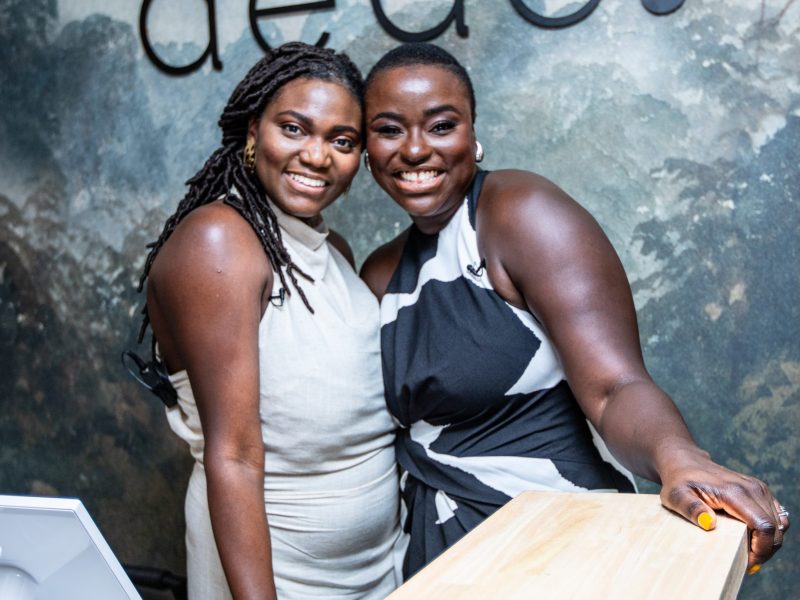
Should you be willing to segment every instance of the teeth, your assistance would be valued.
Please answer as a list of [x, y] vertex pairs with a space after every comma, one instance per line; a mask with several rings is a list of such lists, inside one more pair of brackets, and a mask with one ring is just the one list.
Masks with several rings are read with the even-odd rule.
[[409, 172], [405, 171], [400, 173], [400, 178], [405, 181], [412, 182], [420, 182], [429, 181], [433, 179], [438, 176], [439, 172], [438, 171], [430, 170], [431, 171]]
[[321, 180], [317, 179], [310, 178], [302, 175], [293, 173], [289, 173], [290, 178], [296, 181], [309, 186], [314, 187], [321, 187], [325, 186], [325, 182]]

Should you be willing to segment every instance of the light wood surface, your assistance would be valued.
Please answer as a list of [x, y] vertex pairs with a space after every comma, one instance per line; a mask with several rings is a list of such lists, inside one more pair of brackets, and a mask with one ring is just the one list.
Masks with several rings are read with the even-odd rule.
[[636, 599], [736, 599], [747, 563], [747, 531], [743, 523], [718, 514], [716, 530], [706, 532], [661, 506], [658, 495], [642, 494], [526, 492], [510, 502], [389, 596], [390, 600], [453, 599]]

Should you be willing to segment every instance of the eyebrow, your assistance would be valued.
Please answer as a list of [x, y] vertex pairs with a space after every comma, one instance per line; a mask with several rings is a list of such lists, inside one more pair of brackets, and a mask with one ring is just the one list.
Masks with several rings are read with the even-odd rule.
[[348, 133], [346, 132], [352, 133], [356, 136], [360, 136], [361, 132], [357, 129], [351, 126], [347, 125], [337, 125], [332, 128], [332, 133]]
[[[453, 112], [458, 113], [460, 112], [456, 107], [451, 104], [445, 104], [426, 109], [423, 113], [424, 117], [428, 117], [445, 112]], [[401, 121], [405, 120], [401, 114], [389, 111], [385, 111], [377, 114], [371, 119], [371, 122], [384, 118], [392, 120]]]
[[283, 111], [277, 115], [275, 115], [279, 117], [288, 115], [293, 117], [304, 124], [305, 126], [310, 127], [313, 123], [312, 119], [303, 114], [293, 110], [287, 110]]
[[[312, 119], [302, 113], [292, 110], [287, 110], [277, 114], [278, 117], [285, 116], [292, 116], [308, 128], [312, 127], [314, 123]], [[332, 128], [332, 132], [336, 134], [350, 132], [357, 136], [361, 136], [361, 132], [357, 128], [347, 125], [340, 124], [342, 125], [337, 125]]]
[[383, 118], [400, 121], [402, 118], [400, 114], [388, 111], [384, 111], [377, 114], [370, 120], [373, 122]]
[[454, 106], [450, 104], [445, 104], [439, 106], [428, 109], [425, 110], [423, 114], [427, 117], [444, 112], [452, 112], [459, 113], [458, 109]]

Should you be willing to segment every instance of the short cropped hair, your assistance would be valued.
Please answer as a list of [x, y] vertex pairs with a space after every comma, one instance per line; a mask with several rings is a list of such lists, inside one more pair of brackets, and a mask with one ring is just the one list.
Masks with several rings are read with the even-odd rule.
[[451, 72], [462, 82], [468, 93], [473, 123], [476, 117], [476, 103], [474, 89], [470, 78], [464, 66], [451, 54], [437, 45], [426, 43], [405, 43], [385, 53], [372, 68], [367, 76], [365, 83], [365, 90], [367, 90], [377, 75], [385, 71], [395, 68], [422, 65], [429, 65], [441, 67]]

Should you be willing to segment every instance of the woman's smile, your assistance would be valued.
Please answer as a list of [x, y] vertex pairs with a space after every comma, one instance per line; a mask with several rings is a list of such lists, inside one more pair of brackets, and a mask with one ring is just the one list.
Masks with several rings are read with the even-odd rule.
[[411, 194], [430, 192], [442, 183], [444, 171], [438, 170], [428, 170], [416, 171], [404, 170], [395, 174], [395, 177], [398, 181], [398, 187]]
[[290, 171], [286, 173], [291, 185], [299, 192], [304, 193], [321, 193], [329, 184], [324, 180], [315, 175], [305, 174]]

